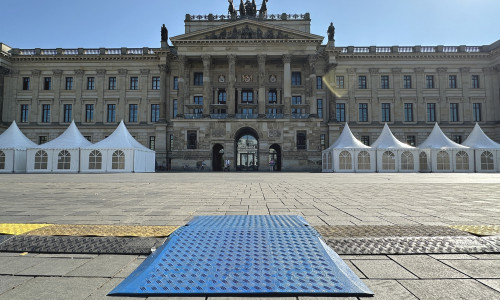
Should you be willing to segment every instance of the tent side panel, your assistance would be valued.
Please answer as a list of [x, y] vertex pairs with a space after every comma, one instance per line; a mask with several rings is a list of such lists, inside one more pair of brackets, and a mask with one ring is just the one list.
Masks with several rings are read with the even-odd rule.
[[27, 155], [27, 151], [25, 150], [14, 150], [13, 153], [14, 157], [13, 161], [14, 167], [13, 171], [16, 173], [26, 173], [27, 161], [26, 162]]
[[0, 169], [0, 173], [10, 173], [14, 172], [15, 166], [15, 162], [16, 150], [10, 149], [1, 149], [5, 156], [5, 164], [3, 169]]

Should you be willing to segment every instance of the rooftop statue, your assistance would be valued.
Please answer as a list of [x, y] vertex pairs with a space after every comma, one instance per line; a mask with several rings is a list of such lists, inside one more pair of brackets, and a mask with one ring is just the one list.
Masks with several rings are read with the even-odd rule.
[[267, 6], [266, 4], [268, 0], [263, 0], [261, 7], [259, 11], [261, 16], [263, 16], [267, 15]]
[[246, 14], [245, 8], [245, 4], [244, 4], [243, 0], [240, 0], [239, 10], [240, 14], [240, 16], [245, 16]]
[[327, 31], [328, 35], [328, 41], [334, 41], [335, 29], [334, 25], [333, 27], [333, 22], [331, 22], [330, 26], [329, 26]]
[[168, 39], [168, 31], [164, 23], [161, 29], [161, 40], [162, 42], [166, 42]]

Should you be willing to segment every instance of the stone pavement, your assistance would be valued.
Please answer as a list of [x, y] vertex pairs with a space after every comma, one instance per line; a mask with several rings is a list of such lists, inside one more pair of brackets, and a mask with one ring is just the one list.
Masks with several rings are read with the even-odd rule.
[[[47, 175], [24, 174], [20, 175], [0, 175], [0, 223], [107, 224], [134, 225], [183, 225], [196, 215], [263, 214], [286, 214], [303, 215], [311, 225], [470, 225], [500, 225], [500, 174], [331, 174], [309, 173], [190, 173], [70, 175], [55, 174]], [[375, 293], [375, 299], [500, 299], [500, 254], [347, 255], [341, 256]], [[0, 299], [123, 299], [104, 296], [138, 266], [145, 256], [129, 255], [87, 255], [65, 254], [0, 253]], [[300, 300], [325, 298], [298, 297]]]

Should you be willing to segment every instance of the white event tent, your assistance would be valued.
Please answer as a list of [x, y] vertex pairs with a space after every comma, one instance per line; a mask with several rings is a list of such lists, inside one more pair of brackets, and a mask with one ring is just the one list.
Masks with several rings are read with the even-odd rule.
[[30, 147], [34, 147], [37, 145], [27, 138], [19, 129], [15, 121], [14, 120], [8, 129], [0, 135], [0, 173], [21, 173], [26, 172], [26, 149]]
[[347, 123], [346, 124], [341, 134], [334, 144], [333, 144], [322, 152], [322, 158], [323, 172], [375, 172], [376, 166], [375, 149], [365, 145], [360, 141], [354, 137]]
[[418, 147], [420, 151], [419, 159], [420, 161], [420, 171], [423, 172], [429, 171], [436, 172], [474, 172], [474, 150], [468, 147], [456, 143], [450, 140], [441, 130], [437, 123], [436, 123], [431, 133], [425, 141]]
[[376, 149], [377, 161], [377, 172], [418, 172], [419, 168], [418, 160], [419, 152], [416, 148], [399, 141], [392, 133], [389, 127], [386, 123], [379, 137], [371, 146], [372, 148]]
[[121, 121], [115, 131], [107, 138], [99, 142], [81, 149], [81, 172], [93, 173], [112, 172], [155, 172], [155, 152], [145, 147], [133, 138], [122, 121]]
[[462, 144], [469, 147], [474, 149], [475, 155], [475, 172], [498, 172], [499, 170], [498, 164], [500, 159], [500, 144], [495, 142], [488, 137], [483, 131], [477, 123], [469, 136]]
[[44, 144], [33, 147], [27, 149], [27, 164], [26, 168], [28, 173], [44, 173], [48, 172], [69, 173], [77, 173], [80, 169], [80, 148], [93, 144], [87, 140], [80, 132], [73, 121], [65, 131], [57, 138]]

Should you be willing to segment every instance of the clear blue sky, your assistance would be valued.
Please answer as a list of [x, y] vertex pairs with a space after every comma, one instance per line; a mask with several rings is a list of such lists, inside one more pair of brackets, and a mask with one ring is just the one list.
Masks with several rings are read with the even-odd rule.
[[[160, 26], [165, 23], [168, 29], [170, 37], [184, 33], [184, 18], [186, 13], [194, 14], [227, 13], [228, 0], [186, 0], [182, 1], [162, 0], [87, 0], [83, 1], [65, 0], [3, 0], [1, 4], [2, 26], [0, 32], [0, 41], [16, 48], [40, 48], [149, 47], [160, 47]], [[336, 46], [446, 45], [481, 45], [490, 44], [500, 39], [500, 0], [284, 0], [268, 0], [268, 13], [300, 13], [309, 12], [311, 16], [311, 33], [325, 36], [329, 23], [333, 21], [336, 28]], [[255, 0], [259, 7], [262, 0]]]

